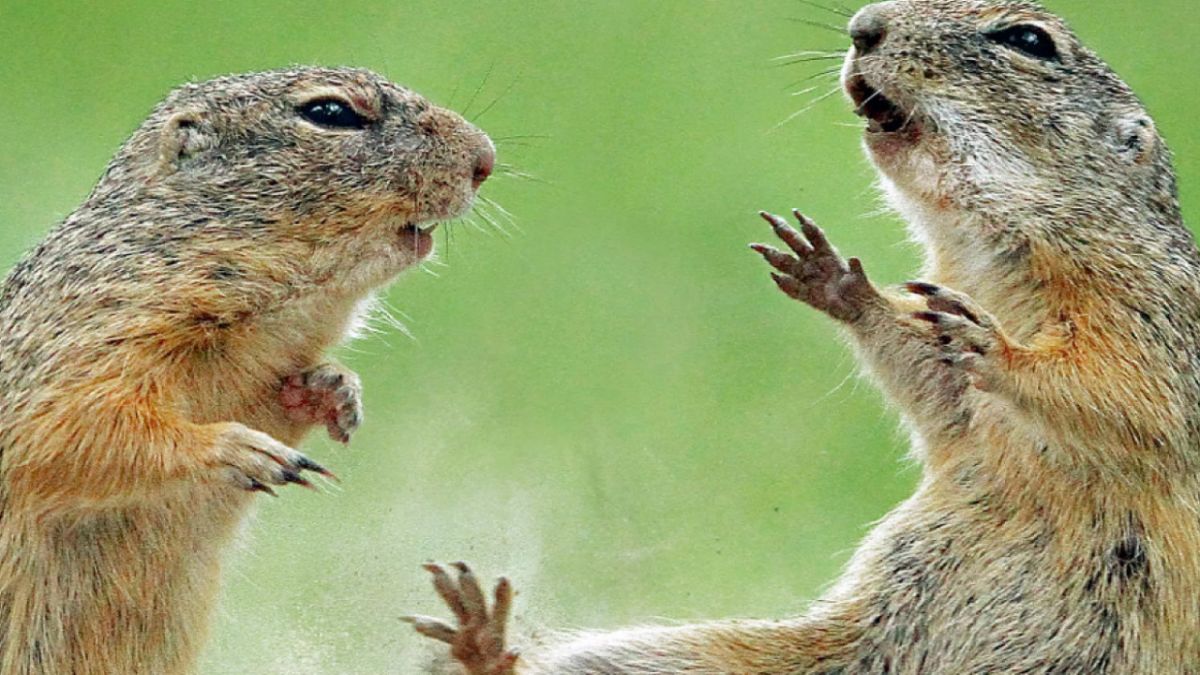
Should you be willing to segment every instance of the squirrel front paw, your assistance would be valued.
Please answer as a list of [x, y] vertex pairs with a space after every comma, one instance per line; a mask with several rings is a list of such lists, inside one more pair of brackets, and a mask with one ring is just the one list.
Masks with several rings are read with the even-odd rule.
[[421, 616], [403, 617], [419, 634], [450, 645], [452, 657], [471, 675], [514, 675], [519, 652], [506, 648], [506, 630], [514, 592], [507, 578], [500, 578], [494, 590], [494, 600], [490, 612], [478, 579], [465, 563], [459, 562], [452, 565], [457, 571], [457, 578], [452, 577], [443, 567], [432, 563], [424, 566], [433, 576], [434, 588], [456, 617], [457, 628], [437, 619]]
[[967, 374], [973, 386], [984, 391], [995, 391], [999, 380], [1001, 355], [1008, 343], [995, 318], [966, 295], [936, 285], [920, 282], [905, 283], [906, 290], [925, 299], [928, 310], [914, 313], [913, 318], [930, 326], [936, 343], [942, 354], [942, 362]]
[[342, 443], [348, 443], [352, 434], [362, 424], [362, 386], [359, 377], [347, 368], [336, 364], [322, 364], [307, 371], [289, 376], [281, 385], [279, 399], [290, 420], [305, 424], [324, 424], [331, 438]]
[[215, 452], [210, 461], [212, 467], [235, 486], [245, 490], [264, 492], [276, 496], [272, 487], [293, 484], [314, 488], [302, 473], [309, 471], [336, 479], [333, 473], [301, 453], [283, 444], [266, 434], [232, 422], [218, 439]]
[[771, 274], [774, 281], [785, 294], [828, 314], [838, 320], [849, 323], [857, 321], [870, 308], [883, 306], [886, 302], [866, 276], [860, 260], [856, 257], [845, 261], [830, 244], [821, 229], [810, 219], [795, 210], [794, 214], [801, 226], [802, 234], [791, 227], [780, 217], [761, 211], [760, 216], [773, 227], [775, 234], [792, 250], [791, 255], [762, 244], [752, 244], [751, 248], [760, 254], [778, 273]]

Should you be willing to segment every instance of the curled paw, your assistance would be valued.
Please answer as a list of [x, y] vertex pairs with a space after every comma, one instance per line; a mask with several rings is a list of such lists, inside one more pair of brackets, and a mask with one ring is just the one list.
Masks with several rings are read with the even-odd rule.
[[914, 313], [913, 318], [930, 327], [944, 364], [962, 370], [970, 376], [974, 386], [986, 390], [993, 389], [1000, 356], [1007, 343], [994, 318], [966, 295], [936, 285], [920, 282], [911, 282], [905, 285], [906, 290], [925, 299], [927, 310]]
[[477, 577], [464, 562], [453, 563], [454, 574], [441, 566], [431, 563], [424, 566], [432, 574], [434, 588], [455, 616], [455, 626], [434, 618], [419, 616], [403, 617], [422, 635], [450, 645], [452, 658], [465, 668], [468, 675], [514, 675], [519, 653], [506, 647], [506, 630], [514, 593], [510, 583], [505, 577], [499, 580], [494, 591], [494, 598], [490, 609]]
[[333, 473], [301, 453], [279, 442], [266, 434], [233, 422], [219, 439], [215, 455], [212, 460], [215, 469], [236, 486], [244, 490], [264, 492], [276, 496], [273, 487], [293, 484], [315, 489], [305, 476], [305, 472], [312, 472], [336, 479]]
[[868, 279], [858, 258], [844, 260], [817, 225], [798, 211], [793, 211], [802, 229], [798, 232], [780, 217], [764, 212], [759, 213], [791, 251], [786, 253], [764, 244], [752, 244], [751, 248], [760, 254], [777, 271], [771, 275], [780, 289], [789, 296], [826, 313], [836, 319], [847, 322], [857, 321], [870, 307], [882, 305], [883, 299]]
[[363, 418], [361, 381], [355, 373], [337, 364], [323, 364], [304, 372], [291, 375], [282, 382], [279, 399], [290, 420], [300, 423], [325, 425], [331, 438], [342, 443], [348, 443], [352, 434], [361, 424]]

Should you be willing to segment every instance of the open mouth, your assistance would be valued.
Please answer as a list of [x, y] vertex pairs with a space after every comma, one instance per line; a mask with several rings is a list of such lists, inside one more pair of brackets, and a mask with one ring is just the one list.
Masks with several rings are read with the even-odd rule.
[[432, 252], [434, 245], [432, 234], [438, 226], [438, 223], [433, 223], [423, 227], [413, 224], [408, 224], [401, 227], [397, 233], [398, 242], [401, 247], [414, 253], [419, 258], [425, 258]]
[[897, 133], [907, 131], [914, 127], [915, 115], [905, 110], [869, 84], [863, 75], [857, 73], [847, 78], [845, 85], [847, 91], [855, 105], [855, 113], [868, 120], [868, 131], [874, 133]]

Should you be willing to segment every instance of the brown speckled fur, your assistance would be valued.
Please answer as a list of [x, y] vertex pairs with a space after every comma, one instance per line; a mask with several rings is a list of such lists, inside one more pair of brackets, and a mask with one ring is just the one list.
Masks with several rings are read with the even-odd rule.
[[[788, 252], [757, 246], [776, 270], [779, 287], [843, 323], [864, 366], [902, 415], [925, 473], [917, 492], [874, 529], [834, 588], [803, 617], [774, 623], [734, 622], [596, 634], [525, 652], [514, 672], [537, 674], [858, 674], [958, 675], [973, 673], [1158, 675], [1200, 673], [1200, 296], [1200, 257], [1180, 215], [1170, 155], [1136, 96], [1056, 18], [1033, 3], [1001, 0], [899, 0], [866, 7], [852, 25], [878, 21], [887, 29], [881, 40], [850, 51], [844, 76], [850, 90], [858, 77], [912, 119], [901, 131], [868, 130], [864, 141], [890, 203], [905, 217], [927, 253], [921, 284], [876, 290], [855, 260], [848, 264], [823, 244], [820, 229], [803, 218], [803, 236], [770, 216], [778, 234], [794, 244]], [[1057, 45], [1058, 59], [1041, 60], [988, 36], [1000, 27], [1039, 25]], [[475, 675], [509, 673], [462, 644], [463, 626], [448, 633], [421, 619], [417, 628], [456, 645], [456, 656]]]
[[[227, 77], [181, 87], [170, 94], [120, 150], [87, 200], [16, 266], [0, 290], [0, 597], [0, 674], [187, 673], [203, 641], [217, 588], [222, 555], [251, 507], [257, 487], [301, 482], [300, 472], [315, 466], [292, 449], [314, 422], [288, 414], [279, 400], [284, 379], [320, 366], [325, 350], [342, 340], [372, 291], [429, 253], [430, 238], [405, 227], [448, 218], [470, 206], [479, 160], [493, 152], [486, 136], [457, 116], [365, 70], [299, 68]], [[329, 129], [302, 118], [297, 109], [311, 100], [332, 97], [344, 101], [369, 121], [365, 129]]]

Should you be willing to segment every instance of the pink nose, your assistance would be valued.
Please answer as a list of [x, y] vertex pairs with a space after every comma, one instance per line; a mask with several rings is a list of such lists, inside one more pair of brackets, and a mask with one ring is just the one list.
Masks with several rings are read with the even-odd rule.
[[495, 151], [489, 146], [480, 151], [476, 159], [472, 180], [474, 188], [478, 188], [492, 175], [495, 165]]

